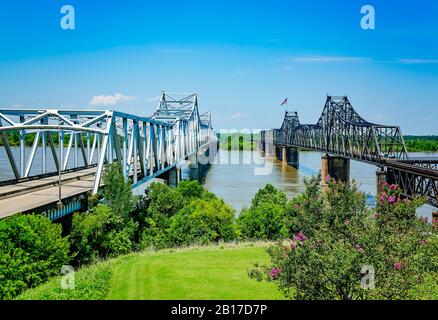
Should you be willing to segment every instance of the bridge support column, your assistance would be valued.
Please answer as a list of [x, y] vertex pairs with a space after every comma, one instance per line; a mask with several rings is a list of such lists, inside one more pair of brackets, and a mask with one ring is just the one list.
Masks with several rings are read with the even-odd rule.
[[278, 160], [282, 160], [282, 146], [280, 145], [274, 144], [274, 147], [275, 155]]
[[191, 155], [189, 160], [190, 162], [189, 168], [190, 170], [190, 179], [193, 180], [200, 180], [200, 166], [199, 166], [197, 154], [196, 153], [192, 155]]
[[281, 159], [283, 163], [287, 163], [287, 147], [283, 145], [282, 147], [281, 145]]
[[384, 185], [386, 181], [386, 173], [383, 168], [379, 168], [381, 169], [377, 169], [376, 174], [376, 189], [377, 195], [378, 195], [384, 192]]
[[432, 214], [432, 224], [436, 227], [438, 228], [438, 211], [434, 212]]
[[298, 168], [299, 164], [299, 152], [298, 148], [294, 147], [283, 147], [283, 157], [282, 161], [296, 168]]
[[329, 176], [337, 181], [348, 182], [350, 178], [350, 160], [342, 157], [331, 156], [327, 155], [322, 156], [322, 166], [321, 171], [322, 179], [322, 183], [325, 188], [326, 185], [326, 177]]
[[176, 167], [175, 168], [169, 171], [168, 183], [171, 188], [176, 188], [181, 180], [181, 169]]

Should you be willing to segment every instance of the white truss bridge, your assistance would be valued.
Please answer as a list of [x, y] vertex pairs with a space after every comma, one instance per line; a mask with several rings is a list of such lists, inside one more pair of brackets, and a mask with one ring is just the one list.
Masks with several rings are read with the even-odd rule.
[[[63, 178], [69, 176], [71, 180], [80, 179], [82, 173], [88, 182], [84, 188], [88, 193], [97, 194], [100, 187], [105, 164], [119, 162], [126, 179], [132, 179], [135, 188], [173, 169], [181, 162], [209, 147], [217, 148], [216, 135], [212, 126], [210, 113], [199, 114], [197, 94], [184, 95], [162, 93], [157, 109], [151, 116], [140, 116], [112, 110], [90, 110], [14, 109], [0, 110], [0, 143], [4, 149], [4, 156], [10, 165], [13, 178], [6, 181], [0, 181], [0, 219], [2, 216], [2, 201], [12, 202], [15, 196], [22, 196], [34, 190], [49, 192], [48, 188], [38, 188], [44, 183], [52, 187], [53, 199], [58, 195], [54, 191], [59, 169]], [[11, 146], [10, 141], [18, 140], [18, 147]], [[10, 215], [12, 209], [8, 209], [3, 215]], [[41, 206], [36, 198], [34, 207]], [[51, 200], [43, 201], [44, 205], [48, 205]], [[83, 193], [83, 188], [78, 188], [78, 193]]]

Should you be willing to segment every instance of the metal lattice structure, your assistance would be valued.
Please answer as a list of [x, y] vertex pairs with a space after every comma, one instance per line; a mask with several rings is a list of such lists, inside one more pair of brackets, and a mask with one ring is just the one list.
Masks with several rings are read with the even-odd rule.
[[[197, 95], [193, 94], [177, 99], [163, 92], [156, 112], [150, 117], [138, 116], [117, 111], [107, 110], [100, 111], [64, 110], [36, 110], [22, 109], [0, 110], [0, 140], [15, 178], [11, 183], [31, 178], [36, 178], [60, 171], [79, 170], [95, 166], [96, 171], [92, 193], [97, 194], [105, 163], [119, 162], [126, 178], [132, 177], [133, 186], [137, 186], [155, 177], [172, 168], [180, 161], [197, 152], [199, 148], [212, 142], [216, 137], [213, 131], [210, 114], [199, 115]], [[42, 158], [40, 172], [36, 172], [33, 168], [37, 155]], [[18, 135], [18, 151], [10, 145], [10, 137]], [[30, 152], [26, 151], [28, 144], [32, 145]]]
[[325, 152], [345, 157], [372, 163], [377, 163], [385, 158], [408, 159], [407, 151], [399, 126], [390, 126], [372, 123], [365, 120], [356, 112], [347, 97], [334, 97], [328, 96], [322, 113], [316, 124], [300, 124], [297, 112], [286, 112], [282, 127], [273, 132], [274, 143], [287, 145]]
[[367, 121], [356, 112], [347, 97], [334, 97], [328, 96], [322, 113], [316, 124], [301, 124], [297, 112], [286, 112], [281, 128], [261, 132], [261, 143], [308, 149], [369, 163], [379, 166], [386, 172], [386, 181], [399, 185], [403, 190], [404, 196], [410, 198], [417, 196], [425, 196], [431, 205], [438, 207], [438, 158], [409, 158], [400, 127], [377, 124]]

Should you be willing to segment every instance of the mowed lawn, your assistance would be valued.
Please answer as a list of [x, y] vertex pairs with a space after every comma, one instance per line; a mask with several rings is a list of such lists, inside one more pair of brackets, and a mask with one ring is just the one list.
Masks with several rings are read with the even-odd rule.
[[222, 248], [216, 247], [158, 252], [154, 253], [142, 253], [130, 256], [122, 262], [115, 264], [108, 294], [107, 299], [130, 299], [134, 300], [145, 299], [247, 299], [283, 299], [282, 295], [274, 284], [265, 281], [261, 282], [249, 278], [247, 274], [249, 269], [256, 263], [260, 264], [269, 263], [269, 257], [264, 247], [250, 247]]

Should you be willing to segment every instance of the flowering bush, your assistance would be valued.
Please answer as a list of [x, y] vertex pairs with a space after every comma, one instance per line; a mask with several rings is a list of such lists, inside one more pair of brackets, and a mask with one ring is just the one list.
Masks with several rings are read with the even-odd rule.
[[269, 248], [272, 264], [263, 268], [257, 267], [259, 273], [264, 270], [264, 278], [275, 282], [287, 297], [301, 299], [396, 299], [433, 298], [437, 292], [430, 292], [424, 288], [426, 282], [429, 289], [431, 281], [438, 289], [438, 247], [437, 236], [431, 225], [415, 215], [416, 208], [424, 203], [424, 199], [406, 200], [401, 199], [401, 190], [395, 185], [386, 185], [383, 193], [377, 196], [377, 207], [372, 209], [366, 207], [364, 194], [359, 191], [355, 183], [350, 184], [338, 183], [332, 179], [327, 179], [328, 188], [325, 192], [321, 191], [319, 179], [314, 178], [306, 182], [306, 192], [286, 206], [289, 219], [289, 240]]

